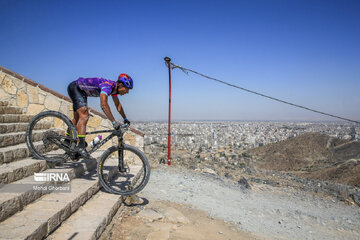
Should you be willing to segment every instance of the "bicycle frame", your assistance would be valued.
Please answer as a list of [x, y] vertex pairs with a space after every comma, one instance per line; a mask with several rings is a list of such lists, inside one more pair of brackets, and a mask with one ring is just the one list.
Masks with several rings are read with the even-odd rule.
[[118, 165], [120, 173], [121, 172], [126, 172], [127, 170], [125, 166], [124, 167], [123, 154], [123, 139], [124, 131], [120, 130], [99, 130], [101, 131], [86, 132], [86, 135], [92, 135], [102, 133], [111, 133], [109, 136], [99, 142], [100, 143], [95, 144], [89, 152], [89, 154], [92, 154], [94, 152], [115, 136], [118, 137], [118, 157], [119, 165]]

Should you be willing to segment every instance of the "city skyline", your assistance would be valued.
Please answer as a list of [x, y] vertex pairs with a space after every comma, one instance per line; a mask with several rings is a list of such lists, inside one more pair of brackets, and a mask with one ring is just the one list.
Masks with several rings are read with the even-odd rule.
[[[199, 152], [200, 154], [211, 153], [217, 154], [219, 149], [227, 149], [232, 157], [235, 153], [242, 154], [242, 152], [254, 148], [282, 141], [308, 133], [312, 133], [330, 137], [334, 139], [351, 140], [360, 141], [360, 127], [345, 123], [305, 123], [283, 122], [188, 122], [173, 124], [172, 131], [172, 141], [171, 146], [172, 150], [185, 150], [191, 152], [195, 157]], [[159, 154], [161, 149], [166, 150], [168, 137], [166, 123], [135, 123], [134, 126], [141, 131], [145, 133], [144, 140], [144, 147], [148, 153]]]
[[[120, 98], [129, 119], [135, 121], [166, 121], [168, 114], [168, 73], [163, 58], [168, 55], [174, 63], [212, 77], [267, 95], [324, 112], [359, 121], [360, 117], [360, 68], [360, 41], [359, 16], [360, 1], [279, 1], [205, 1], [152, 1], [105, 1], [12, 1], [0, 0], [0, 20], [3, 36], [0, 40], [0, 65], [25, 76], [67, 96], [67, 84], [79, 77], [103, 77], [115, 80], [119, 73], [127, 72], [135, 79], [134, 89], [127, 95]], [[172, 120], [177, 121], [198, 121], [202, 120], [227, 121], [336, 121], [338, 120], [273, 101], [214, 82], [191, 73], [187, 75], [175, 68], [172, 72]], [[99, 99], [89, 99], [89, 106], [101, 111]], [[117, 119], [121, 119], [110, 102]]]

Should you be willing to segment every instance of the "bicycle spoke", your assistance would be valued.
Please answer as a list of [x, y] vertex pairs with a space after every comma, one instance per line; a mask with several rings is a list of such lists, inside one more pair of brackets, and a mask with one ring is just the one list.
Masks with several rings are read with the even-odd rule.
[[71, 122], [66, 116], [57, 112], [49, 111], [47, 112], [43, 112], [34, 117], [29, 124], [29, 126], [26, 132], [26, 141], [31, 153], [35, 158], [44, 159], [50, 162], [57, 162], [62, 161], [67, 159], [69, 154], [71, 144], [75, 144], [75, 138], [66, 135], [67, 132], [71, 132], [71, 134], [76, 136], [76, 131]]
[[[117, 147], [113, 147], [113, 152], [108, 152], [107, 155], [100, 160], [101, 164], [101, 172], [99, 173], [100, 181], [107, 191], [118, 194], [125, 195], [130, 195], [141, 190], [146, 184], [148, 180], [149, 176], [149, 168], [147, 160], [144, 155], [137, 152], [139, 150], [134, 151], [133, 148], [129, 149], [125, 148], [123, 151], [123, 166], [119, 166], [119, 160], [118, 158], [122, 151], [117, 151]], [[122, 168], [123, 172], [120, 171]]]

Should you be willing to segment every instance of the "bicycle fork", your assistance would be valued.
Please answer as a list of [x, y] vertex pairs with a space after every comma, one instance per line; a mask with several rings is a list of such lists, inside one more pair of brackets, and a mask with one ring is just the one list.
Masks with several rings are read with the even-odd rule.
[[120, 137], [118, 139], [118, 166], [119, 172], [123, 173], [127, 172], [128, 169], [125, 167], [124, 160], [123, 143], [123, 139], [124, 138]]

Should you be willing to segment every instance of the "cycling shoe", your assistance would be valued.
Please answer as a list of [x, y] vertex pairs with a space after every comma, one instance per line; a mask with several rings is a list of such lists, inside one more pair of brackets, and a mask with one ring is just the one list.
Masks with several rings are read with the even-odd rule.
[[82, 157], [85, 159], [90, 160], [95, 158], [91, 157], [91, 155], [87, 152], [86, 148], [78, 148], [77, 151], [81, 156]]

